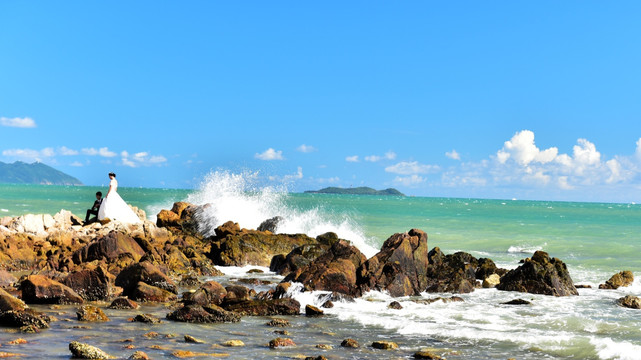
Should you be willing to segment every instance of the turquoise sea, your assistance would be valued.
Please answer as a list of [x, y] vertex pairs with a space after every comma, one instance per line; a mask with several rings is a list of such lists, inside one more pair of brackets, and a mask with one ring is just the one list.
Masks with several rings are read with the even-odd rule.
[[[210, 228], [231, 219], [248, 228], [255, 228], [265, 219], [278, 215], [286, 219], [278, 231], [290, 233], [303, 232], [314, 236], [331, 230], [352, 242], [370, 257], [391, 234], [417, 228], [425, 230], [429, 235], [428, 247], [438, 246], [446, 253], [466, 251], [477, 257], [490, 257], [501, 267], [512, 268], [536, 250], [543, 250], [566, 262], [575, 283], [593, 285], [593, 289], [580, 289], [580, 296], [559, 298], [482, 289], [463, 296], [465, 303], [421, 305], [411, 302], [409, 298], [401, 299], [403, 310], [390, 310], [385, 306], [392, 299], [382, 293], [371, 293], [354, 303], [340, 303], [328, 312], [342, 326], [332, 325], [335, 333], [343, 333], [358, 330], [360, 336], [387, 334], [406, 347], [407, 355], [417, 348], [430, 347], [438, 349], [449, 358], [474, 359], [496, 358], [539, 359], [641, 359], [641, 312], [617, 307], [614, 300], [627, 294], [641, 296], [641, 282], [637, 279], [631, 287], [610, 291], [594, 289], [618, 271], [629, 270], [641, 278], [641, 205], [624, 204], [509, 200], [365, 196], [287, 193], [284, 189], [255, 186], [255, 175], [217, 172], [207, 176], [197, 190], [131, 188], [120, 188], [119, 192], [125, 201], [145, 210], [151, 219], [163, 208], [170, 208], [174, 201], [185, 200], [195, 203], [211, 203]], [[55, 213], [63, 207], [82, 217], [99, 188], [0, 184], [0, 217], [34, 213]], [[326, 354], [330, 358], [385, 358], [390, 355], [362, 354], [353, 357], [337, 351]], [[498, 304], [519, 297], [532, 301], [532, 306], [512, 307]], [[294, 293], [301, 303], [317, 303], [319, 294]]]

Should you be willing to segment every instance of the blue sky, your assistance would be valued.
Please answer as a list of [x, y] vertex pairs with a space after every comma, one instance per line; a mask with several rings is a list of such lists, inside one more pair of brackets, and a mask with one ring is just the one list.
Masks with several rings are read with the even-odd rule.
[[2, 1], [0, 13], [0, 161], [42, 161], [93, 185], [107, 184], [106, 172], [116, 171], [122, 186], [193, 188], [210, 170], [258, 171], [266, 183], [286, 182], [292, 192], [331, 186], [395, 187], [410, 195], [431, 196], [641, 202], [641, 24], [641, 3], [629, 1], [449, 2], [290, 2], [138, 1], [134, 2]]

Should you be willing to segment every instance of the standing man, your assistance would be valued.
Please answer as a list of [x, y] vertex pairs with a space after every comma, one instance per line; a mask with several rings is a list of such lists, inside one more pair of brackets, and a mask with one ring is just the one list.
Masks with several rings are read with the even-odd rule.
[[[97, 221], [97, 217], [101, 203], [102, 203], [102, 192], [98, 191], [96, 194], [96, 199], [92, 207], [92, 208], [87, 210], [85, 219], [84, 224], [84, 225], [88, 225], [89, 224]], [[93, 215], [95, 216], [91, 220], [90, 222], [89, 218], [92, 214]]]

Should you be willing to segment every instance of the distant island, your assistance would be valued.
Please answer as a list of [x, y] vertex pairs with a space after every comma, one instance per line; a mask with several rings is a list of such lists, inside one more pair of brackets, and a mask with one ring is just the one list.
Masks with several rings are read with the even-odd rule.
[[305, 193], [311, 193], [334, 194], [341, 194], [364, 195], [382, 195], [401, 196], [405, 196], [404, 194], [397, 190], [393, 188], [389, 188], [384, 190], [376, 190], [372, 188], [368, 187], [345, 188], [335, 187], [328, 187], [323, 189], [315, 191], [305, 191]]
[[76, 178], [62, 172], [44, 164], [39, 162], [29, 164], [19, 161], [9, 164], [0, 161], [0, 183], [30, 184], [53, 185], [84, 185], [81, 181]]

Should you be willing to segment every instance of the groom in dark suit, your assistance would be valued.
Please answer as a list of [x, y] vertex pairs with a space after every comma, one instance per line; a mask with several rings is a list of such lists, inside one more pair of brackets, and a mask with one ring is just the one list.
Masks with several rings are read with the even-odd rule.
[[[102, 192], [98, 191], [96, 194], [96, 199], [92, 207], [92, 208], [87, 210], [86, 217], [84, 222], [84, 226], [89, 224], [97, 221], [97, 217], [101, 203], [102, 203]], [[95, 215], [95, 217], [91, 219], [91, 222], [89, 219], [91, 215]]]

